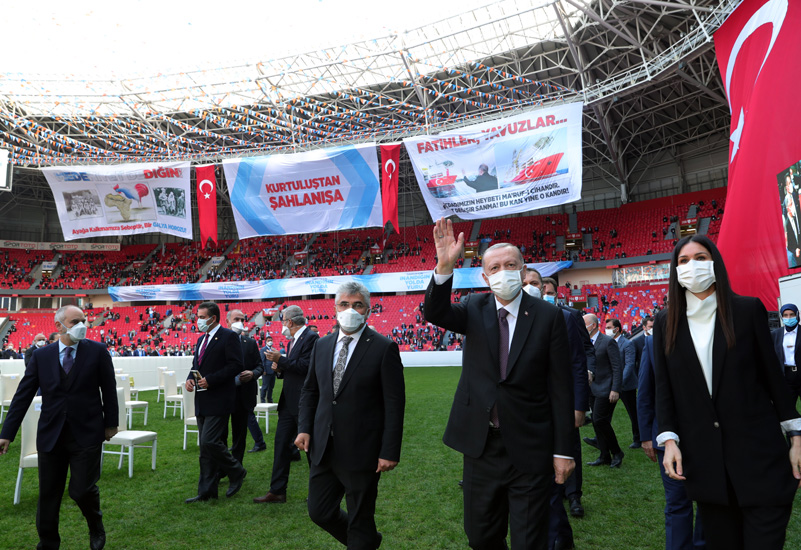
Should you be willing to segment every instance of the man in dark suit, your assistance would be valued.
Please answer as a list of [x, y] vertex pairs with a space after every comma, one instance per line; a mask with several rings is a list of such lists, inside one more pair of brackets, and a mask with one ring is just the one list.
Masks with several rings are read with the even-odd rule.
[[69, 494], [79, 507], [89, 526], [90, 548], [98, 550], [105, 546], [105, 534], [100, 507], [99, 490], [96, 484], [100, 477], [100, 465], [103, 440], [107, 441], [117, 433], [118, 413], [115, 376], [110, 355], [103, 344], [86, 339], [86, 318], [82, 310], [74, 306], [64, 306], [56, 311], [55, 323], [59, 333], [59, 343], [39, 348], [33, 354], [14, 397], [0, 435], [0, 455], [4, 454], [13, 440], [36, 393], [41, 387], [42, 405], [37, 435], [38, 467], [40, 491], [37, 514], [37, 528], [40, 540], [37, 549], [44, 550], [60, 548], [59, 511], [69, 468], [70, 475]]
[[234, 410], [236, 401], [235, 376], [243, 371], [242, 347], [236, 333], [219, 325], [220, 311], [218, 305], [212, 302], [203, 302], [198, 306], [197, 323], [198, 329], [205, 334], [199, 338], [193, 361], [193, 372], [189, 373], [185, 386], [188, 392], [195, 392], [195, 404], [200, 442], [200, 471], [197, 495], [186, 500], [186, 504], [218, 498], [218, 485], [221, 474], [227, 476], [230, 483], [225, 495], [230, 498], [240, 490], [247, 473], [240, 462], [235, 459], [229, 451], [224, 439], [230, 416]]
[[[405, 401], [405, 386], [398, 344], [367, 327], [370, 305], [370, 292], [359, 282], [348, 282], [338, 288], [335, 303], [339, 330], [319, 340], [314, 348], [308, 374], [303, 387], [300, 404], [299, 433], [295, 442], [298, 448], [311, 453], [308, 507], [310, 518], [350, 550], [378, 549], [383, 539], [377, 531], [374, 518], [378, 484], [381, 473], [393, 470], [399, 462], [402, 438]], [[347, 503], [347, 513], [340, 508], [343, 495]]]
[[293, 305], [284, 309], [282, 334], [290, 339], [289, 348], [286, 357], [276, 350], [263, 354], [272, 363], [277, 377], [283, 379], [283, 386], [278, 405], [278, 421], [274, 443], [274, 454], [272, 475], [270, 488], [267, 494], [253, 499], [257, 503], [285, 503], [295, 439], [298, 433], [298, 424], [299, 404], [302, 387], [308, 371], [313, 347], [319, 338], [318, 334], [307, 329], [306, 320], [300, 307]]
[[262, 385], [260, 392], [260, 399], [262, 403], [273, 403], [273, 391], [276, 378], [275, 373], [271, 367], [272, 361], [268, 361], [266, 354], [273, 351], [273, 341], [271, 336], [267, 336], [264, 347], [260, 349], [261, 359], [263, 364]]
[[637, 374], [636, 348], [623, 334], [621, 323], [618, 319], [606, 319], [606, 335], [612, 337], [617, 344], [621, 355], [623, 366], [623, 375], [620, 396], [620, 400], [624, 405], [629, 416], [632, 428], [632, 443], [628, 448], [635, 449], [641, 446], [637, 416], [636, 405], [636, 393], [638, 381]]
[[469, 186], [473, 188], [478, 192], [490, 191], [491, 190], [498, 190], [498, 180], [496, 176], [489, 174], [488, 165], [481, 163], [478, 168], [478, 174], [472, 179], [468, 178], [463, 170], [463, 181]]
[[437, 326], [465, 335], [462, 370], [444, 437], [445, 444], [464, 454], [463, 486], [466, 534], [471, 548], [506, 548], [506, 538], [511, 519], [512, 546], [545, 550], [548, 544], [549, 497], [553, 481], [563, 484], [574, 468], [572, 455], [575, 419], [569, 346], [564, 316], [556, 307], [521, 291], [525, 267], [520, 251], [511, 244], [497, 244], [487, 249], [483, 259], [483, 276], [493, 293], [470, 294], [462, 303], [451, 303], [454, 267], [464, 248], [464, 233], [455, 238], [452, 222], [440, 219], [435, 223], [434, 236], [438, 263], [426, 293], [424, 308], [426, 319]]
[[798, 337], [799, 333], [798, 324], [798, 307], [794, 304], [789, 303], [782, 306], [780, 310], [783, 326], [772, 331], [773, 342], [779, 365], [790, 388], [795, 402], [801, 394], [801, 372], [799, 368], [801, 364], [801, 347]]
[[232, 330], [238, 335], [242, 346], [244, 370], [236, 375], [235, 379], [236, 393], [236, 403], [231, 418], [232, 454], [242, 465], [246, 446], [247, 434], [249, 429], [255, 442], [255, 448], [266, 448], [266, 444], [254, 413], [258, 390], [258, 377], [262, 375], [263, 367], [257, 343], [245, 334], [244, 322], [248, 319], [241, 310], [235, 309], [227, 312], [227, 321]]
[[24, 356], [24, 364], [26, 368], [29, 364], [34, 351], [38, 349], [47, 345], [47, 341], [46, 337], [43, 333], [39, 333], [35, 335], [33, 344], [25, 351]]
[[665, 496], [666, 505], [664, 510], [665, 518], [666, 550], [688, 550], [705, 548], [701, 518], [696, 513], [695, 528], [693, 526], [693, 504], [687, 495], [683, 482], [671, 479], [666, 473], [663, 465], [664, 447], [658, 446], [657, 437], [660, 433], [656, 416], [656, 403], [653, 358], [653, 337], [648, 335], [643, 338], [644, 344], [639, 374], [637, 403], [638, 419], [642, 440], [642, 447], [649, 458], [659, 464]]
[[595, 462], [586, 463], [591, 466], [609, 465], [613, 467], [620, 467], [624, 454], [620, 448], [614, 431], [611, 422], [616, 404], [619, 399], [622, 382], [622, 367], [619, 349], [614, 339], [599, 332], [599, 321], [595, 315], [589, 314], [584, 316], [585, 325], [595, 348], [595, 362], [596, 370], [591, 381], [590, 388], [594, 398], [593, 409], [593, 424], [596, 434], [596, 441], [584, 437], [584, 441], [600, 450], [600, 456]]

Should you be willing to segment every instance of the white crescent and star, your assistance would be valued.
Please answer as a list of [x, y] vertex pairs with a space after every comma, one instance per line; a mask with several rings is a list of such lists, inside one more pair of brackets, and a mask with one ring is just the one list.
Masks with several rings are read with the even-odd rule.
[[[204, 198], [206, 199], [210, 199], [210, 192], [211, 191], [213, 191], [214, 187], [211, 181], [207, 179], [203, 179], [199, 184], [199, 188], [198, 186], [199, 192], [204, 194]], [[208, 185], [210, 189], [211, 190], [209, 192], [205, 192], [204, 189], [204, 185]]]
[[[733, 114], [730, 85], [737, 57], [745, 41], [760, 27], [767, 24], [772, 24], [771, 39], [754, 82], [756, 82], [773, 47], [784, 22], [788, 9], [788, 0], [769, 0], [753, 14], [740, 32], [732, 48], [726, 71], [725, 85], [727, 94], [729, 96], [730, 110]], [[736, 128], [732, 133], [729, 140], [733, 143], [730, 161], [731, 165], [738, 150], [743, 130], [745, 114], [741, 107]]]
[[386, 173], [390, 176], [394, 173], [396, 166], [396, 165], [394, 161], [395, 160], [389, 159], [384, 163], [384, 169]]

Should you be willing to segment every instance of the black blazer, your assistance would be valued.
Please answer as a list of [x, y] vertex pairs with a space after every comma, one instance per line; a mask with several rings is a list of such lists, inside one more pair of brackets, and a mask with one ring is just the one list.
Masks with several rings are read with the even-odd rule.
[[596, 353], [595, 357], [596, 369], [593, 380], [590, 386], [593, 396], [598, 397], [607, 397], [611, 391], [620, 392], [622, 388], [623, 365], [619, 348], [614, 339], [603, 333], [599, 332], [594, 344]]
[[117, 427], [119, 423], [115, 376], [111, 358], [105, 346], [89, 339], [79, 342], [70, 374], [62, 378], [63, 371], [59, 361], [59, 343], [51, 344], [36, 350], [33, 354], [14, 397], [0, 435], [0, 439], [13, 440], [33, 399], [40, 387], [42, 392], [42, 407], [37, 436], [37, 447], [40, 452], [52, 451], [65, 424], [69, 425], [72, 433], [79, 445], [87, 448], [101, 444], [105, 439], [105, 428]]
[[288, 356], [282, 356], [277, 363], [276, 377], [284, 380], [278, 404], [278, 411], [285, 411], [296, 417], [299, 413], [299, 404], [302, 388], [308, 372], [313, 348], [320, 336], [307, 327], [292, 345]]
[[508, 358], [507, 379], [500, 381], [498, 353], [500, 335], [495, 297], [492, 293], [471, 294], [461, 303], [451, 303], [452, 277], [440, 286], [432, 278], [427, 290], [424, 304], [426, 319], [434, 324], [465, 336], [462, 371], [443, 440], [450, 447], [472, 458], [481, 456], [485, 446], [492, 407], [496, 404], [501, 427], [501, 435], [513, 465], [522, 472], [539, 474], [552, 471], [553, 455], [573, 456], [574, 406], [570, 353], [564, 316], [558, 308], [523, 292], [517, 321]]
[[588, 342], [594, 369], [594, 349], [583, 321], [577, 311], [569, 307], [560, 305], [559, 307], [563, 314], [566, 324], [571, 357], [574, 398], [574, 410], [584, 412], [587, 407], [589, 396], [589, 384], [587, 374], [590, 355], [585, 351], [585, 344]]
[[798, 418], [786, 381], [776, 365], [776, 359], [768, 328], [767, 312], [759, 299], [735, 295], [731, 302], [737, 347], [729, 351], [720, 321], [716, 320], [713, 348], [713, 377], [711, 398], [693, 343], [686, 316], [680, 320], [675, 348], [669, 356], [664, 353], [667, 309], [656, 315], [654, 335], [654, 370], [656, 385], [657, 416], [661, 432], [674, 432], [679, 435], [687, 493], [692, 500], [717, 504], [728, 504], [727, 481], [728, 476], [741, 507], [790, 505], [798, 483], [793, 477], [788, 457], [788, 445], [780, 427], [780, 421]]
[[[200, 345], [205, 335], [198, 339], [193, 360], [192, 369], [198, 370], [208, 383], [208, 390], [199, 392], [195, 387], [195, 399], [196, 415], [201, 416], [223, 416], [230, 415], [234, 409], [236, 398], [235, 376], [243, 370], [243, 360], [242, 347], [238, 335], [231, 330], [220, 326], [206, 346], [202, 363], [198, 364], [199, 358]], [[186, 379], [194, 379], [191, 371]]]
[[262, 375], [264, 367], [261, 360], [262, 356], [255, 340], [243, 334], [238, 336], [241, 343], [244, 365], [243, 370], [251, 370], [253, 373], [253, 377], [249, 382], [236, 386], [236, 397], [237, 405], [245, 409], [252, 410], [255, 406], [257, 402], [258, 384], [258, 378]]
[[329, 443], [333, 444], [333, 459], [337, 465], [348, 471], [375, 471], [379, 458], [399, 462], [402, 438], [405, 403], [405, 386], [398, 344], [367, 327], [362, 334], [347, 366], [337, 394], [333, 393], [333, 375], [334, 353], [339, 331], [319, 339], [311, 356], [311, 364], [303, 387], [300, 401], [299, 432], [311, 434], [311, 461], [318, 466]]
[[[779, 368], [781, 373], [784, 373], [785, 358], [783, 341], [786, 331], [783, 326], [772, 331], [771, 334], [774, 344], [774, 348], [778, 361]], [[801, 344], [798, 337], [799, 333], [801, 333], [801, 329], [797, 326], [794, 330], [796, 337], [796, 342], [794, 355], [796, 366], [801, 368], [801, 351], [799, 347]]]

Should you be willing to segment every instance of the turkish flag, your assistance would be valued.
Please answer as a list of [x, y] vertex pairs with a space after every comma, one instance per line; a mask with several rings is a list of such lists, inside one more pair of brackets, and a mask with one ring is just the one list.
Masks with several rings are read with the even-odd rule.
[[[801, 265], [801, 254], [796, 255], [796, 247], [791, 245], [785, 227], [798, 227], [786, 213], [787, 195], [797, 197], [801, 182], [796, 174], [792, 194], [785, 191], [785, 180], [790, 174], [790, 166], [797, 168], [801, 157], [801, 140], [797, 137], [801, 116], [801, 55], [801, 2], [782, 0], [745, 0], [728, 18], [714, 35], [716, 53], [732, 116], [729, 149], [729, 187], [718, 245], [727, 264], [729, 277], [735, 292], [760, 298], [769, 310], [777, 310], [778, 278], [790, 274], [790, 265]], [[793, 230], [792, 243], [797, 238]]]
[[398, 214], [398, 175], [399, 159], [401, 144], [393, 144], [389, 145], [381, 145], [382, 177], [381, 183], [382, 189], [382, 196], [383, 218], [384, 226], [389, 220], [393, 225], [395, 232], [399, 233]]
[[196, 166], [195, 171], [196, 178], [199, 226], [200, 230], [202, 247], [205, 248], [209, 238], [218, 244], [217, 203], [216, 186], [215, 165]]

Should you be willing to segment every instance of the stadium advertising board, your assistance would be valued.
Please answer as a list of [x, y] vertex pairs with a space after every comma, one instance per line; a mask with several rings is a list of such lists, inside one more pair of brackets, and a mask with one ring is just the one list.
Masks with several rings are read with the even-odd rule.
[[245, 238], [263, 235], [285, 235], [382, 226], [383, 218], [378, 169], [377, 149], [374, 143], [308, 151], [301, 153], [226, 160], [223, 165], [239, 238]]
[[189, 192], [190, 166], [187, 162], [157, 164], [153, 163], [67, 167], [47, 167], [42, 170], [52, 190], [65, 240], [104, 236], [133, 235], [158, 232], [192, 239], [191, 205]]
[[[124, 301], [207, 300], [229, 300], [266, 299], [299, 296], [334, 295], [337, 289], [342, 283], [355, 280], [364, 284], [371, 293], [406, 292], [424, 292], [432, 278], [432, 271], [426, 271], [387, 273], [365, 275], [299, 278], [245, 282], [196, 283], [184, 284], [154, 285], [119, 287], [108, 287], [109, 294], [115, 302]], [[458, 269], [454, 270], [454, 289], [487, 288], [482, 276], [482, 267]], [[538, 270], [545, 278], [573, 265], [570, 261], [548, 263], [528, 264]]]
[[11, 248], [23, 250], [54, 250], [77, 251], [120, 251], [120, 244], [104, 243], [75, 243], [71, 244], [50, 242], [37, 242], [6, 240], [0, 240], [0, 248]]
[[433, 219], [455, 215], [463, 219], [479, 219], [525, 212], [579, 200], [581, 196], [582, 170], [581, 138], [582, 124], [582, 103], [572, 103], [535, 110], [524, 114], [445, 132], [434, 136], [419, 136], [403, 140], [410, 157], [421, 192]]

